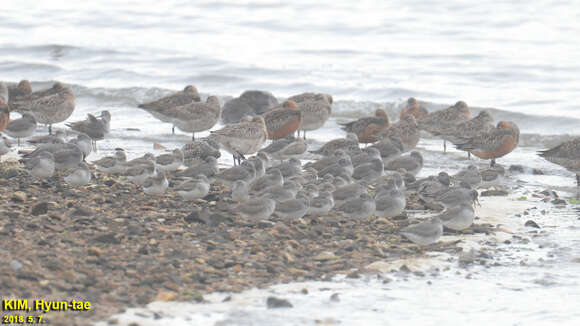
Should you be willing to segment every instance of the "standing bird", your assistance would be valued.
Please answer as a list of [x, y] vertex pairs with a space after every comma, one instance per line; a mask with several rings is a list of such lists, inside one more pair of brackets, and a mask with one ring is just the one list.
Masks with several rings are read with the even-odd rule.
[[101, 111], [100, 118], [96, 118], [93, 114], [87, 114], [87, 119], [80, 121], [65, 124], [68, 125], [67, 126], [76, 131], [88, 135], [92, 139], [95, 152], [97, 148], [96, 143], [97, 140], [102, 140], [109, 133], [110, 129], [110, 124], [111, 116], [108, 110]]
[[140, 104], [138, 107], [148, 112], [159, 120], [173, 124], [172, 133], [173, 135], [175, 132], [175, 125], [173, 122], [173, 118], [166, 115], [165, 111], [179, 106], [183, 106], [195, 102], [200, 102], [201, 100], [199, 93], [195, 86], [191, 85], [187, 85], [183, 90], [148, 103]]
[[577, 187], [580, 187], [580, 137], [577, 137], [550, 149], [538, 152], [538, 155], [551, 162], [555, 164], [559, 165], [576, 174]]
[[61, 82], [55, 82], [51, 88], [15, 98], [10, 103], [11, 111], [21, 112], [30, 111], [38, 123], [48, 125], [49, 134], [52, 134], [52, 125], [66, 120], [71, 116], [75, 108], [75, 96], [70, 87], [65, 87]]
[[192, 140], [195, 140], [195, 132], [199, 132], [211, 129], [218, 121], [221, 114], [221, 107], [218, 98], [215, 96], [209, 96], [206, 101], [206, 103], [197, 102], [193, 102], [180, 106], [178, 106], [164, 110], [164, 115], [170, 118], [174, 126], [175, 126], [182, 131], [192, 133]]
[[264, 119], [262, 116], [258, 116], [250, 117], [246, 116], [240, 123], [228, 125], [216, 131], [211, 131], [210, 138], [214, 139], [224, 147], [224, 149], [233, 155], [235, 164], [237, 158], [238, 164], [241, 163], [241, 159], [245, 159], [245, 155], [253, 154], [259, 150], [267, 139], [267, 131]]
[[500, 121], [495, 128], [492, 129], [487, 132], [480, 133], [472, 137], [457, 145], [456, 145], [458, 149], [468, 151], [482, 159], [491, 159], [490, 167], [495, 165], [495, 159], [506, 155], [515, 149], [518, 145], [520, 132], [518, 127], [514, 122]]
[[302, 121], [301, 112], [298, 108], [297, 104], [293, 101], [285, 101], [281, 107], [272, 109], [263, 114], [268, 134], [268, 138], [273, 140], [282, 139], [294, 133], [300, 126]]
[[364, 117], [354, 121], [342, 124], [342, 129], [349, 133], [353, 133], [356, 134], [360, 143], [373, 143], [378, 141], [377, 133], [386, 128], [390, 125], [388, 117], [385, 111], [381, 109], [377, 109], [374, 117]]
[[10, 121], [4, 129], [4, 133], [13, 138], [17, 138], [17, 143], [20, 147], [20, 138], [25, 138], [33, 135], [37, 125], [36, 121], [34, 117], [31, 113], [23, 113], [21, 118]]
[[[458, 123], [459, 124], [444, 127], [440, 130], [432, 130], [433, 135], [438, 136], [455, 144], [461, 143], [464, 139], [473, 137], [480, 133], [487, 132], [494, 128], [493, 122], [493, 118], [489, 112], [483, 109], [477, 116], [472, 119]], [[468, 157], [470, 157], [471, 152], [468, 152]]]
[[420, 136], [420, 131], [418, 127], [417, 121], [413, 115], [407, 115], [401, 120], [391, 125], [385, 129], [378, 132], [378, 136], [380, 139], [391, 138], [399, 138], [403, 146], [403, 152], [407, 152], [415, 148], [419, 140]]
[[[459, 123], [469, 120], [471, 117], [469, 109], [466, 103], [462, 101], [458, 101], [456, 104], [445, 109], [429, 113], [425, 116], [422, 117], [417, 121], [420, 129], [428, 132], [434, 134], [453, 127]], [[446, 141], [444, 137], [444, 152], [446, 152]]]
[[400, 114], [400, 119], [402, 120], [405, 116], [410, 115], [414, 115], [415, 119], [419, 119], [429, 113], [424, 107], [420, 106], [418, 102], [415, 98], [411, 97], [407, 100], [406, 106], [403, 109]]
[[318, 129], [322, 127], [328, 119], [332, 111], [331, 106], [333, 101], [332, 96], [326, 94], [305, 93], [293, 96], [287, 99], [296, 102], [302, 114], [301, 116], [302, 120], [301, 124], [298, 130], [298, 136], [299, 138], [301, 129], [304, 133], [303, 138], [306, 139], [306, 131], [310, 131]]

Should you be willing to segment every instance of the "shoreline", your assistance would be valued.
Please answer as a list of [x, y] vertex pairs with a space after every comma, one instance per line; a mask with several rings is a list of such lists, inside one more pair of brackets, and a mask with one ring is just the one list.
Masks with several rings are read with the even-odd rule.
[[[76, 313], [49, 313], [44, 318], [56, 324], [81, 325], [88, 321], [104, 320], [131, 307], [142, 307], [154, 301], [203, 301], [203, 295], [215, 292], [238, 293], [245, 290], [284, 283], [317, 280], [331, 280], [335, 275], [357, 278], [365, 274], [401, 269], [403, 265], [413, 270], [423, 261], [424, 252], [397, 234], [397, 230], [410, 224], [407, 215], [390, 220], [373, 218], [361, 221], [351, 221], [340, 216], [308, 217], [289, 223], [278, 221], [250, 225], [226, 212], [231, 201], [228, 189], [213, 184], [207, 199], [185, 204], [173, 191], [161, 197], [151, 197], [143, 194], [140, 188], [121, 178], [92, 171], [95, 178], [90, 185], [77, 189], [71, 189], [54, 179], [43, 182], [33, 181], [17, 163], [3, 163], [0, 181], [1, 213], [9, 218], [0, 223], [0, 236], [7, 244], [0, 252], [0, 256], [6, 263], [0, 269], [0, 281], [8, 297], [53, 300], [89, 300], [94, 309], [88, 312]], [[494, 224], [505, 224], [507, 214], [515, 214], [530, 206], [529, 202], [508, 201], [508, 197], [484, 197], [476, 213], [480, 218], [463, 236], [445, 235], [439, 243], [427, 248], [425, 252], [458, 255], [476, 241], [470, 233], [502, 236]], [[202, 211], [211, 207], [214, 213], [207, 217]], [[408, 208], [417, 208], [420, 203], [409, 201]], [[21, 264], [19, 270], [11, 267], [13, 260]], [[421, 211], [407, 211], [409, 216]]]

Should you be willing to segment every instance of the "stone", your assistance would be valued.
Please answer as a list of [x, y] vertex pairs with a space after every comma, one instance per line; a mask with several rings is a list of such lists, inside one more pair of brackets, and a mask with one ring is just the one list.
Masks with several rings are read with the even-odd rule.
[[161, 291], [157, 293], [157, 294], [154, 301], [161, 301], [165, 302], [169, 301], [173, 301], [176, 297], [177, 296], [175, 292], [167, 291]]
[[15, 191], [12, 197], [12, 201], [16, 202], [20, 202], [21, 203], [26, 201], [27, 199], [27, 194], [21, 191]]
[[46, 202], [42, 202], [33, 206], [31, 210], [31, 214], [34, 216], [43, 215], [43, 214], [47, 214], [48, 210], [48, 203]]
[[267, 300], [266, 304], [268, 309], [285, 308], [292, 308], [293, 306], [288, 300], [284, 299], [282, 299], [271, 296], [267, 298]]
[[540, 227], [536, 222], [532, 220], [527, 220], [529, 221], [526, 221], [524, 225], [527, 227], [540, 228]]

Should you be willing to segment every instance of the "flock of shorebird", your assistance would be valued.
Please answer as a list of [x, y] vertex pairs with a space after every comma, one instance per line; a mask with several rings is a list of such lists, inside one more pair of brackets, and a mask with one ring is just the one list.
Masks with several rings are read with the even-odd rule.
[[[401, 234], [419, 245], [427, 245], [438, 241], [444, 226], [453, 230], [462, 230], [472, 225], [478, 185], [492, 183], [503, 176], [504, 169], [494, 161], [509, 153], [519, 144], [519, 128], [514, 122], [501, 121], [494, 125], [492, 116], [485, 109], [472, 119], [468, 105], [463, 100], [445, 109], [429, 112], [412, 97], [408, 100], [397, 121], [393, 124], [383, 109], [376, 110], [375, 115], [342, 124], [346, 137], [331, 140], [308, 154], [320, 157], [303, 165], [301, 160], [307, 152], [306, 132], [321, 128], [332, 114], [333, 97], [327, 94], [307, 93], [292, 96], [280, 104], [268, 92], [250, 91], [226, 104], [228, 115], [227, 119], [217, 97], [210, 95], [204, 103], [195, 86], [189, 85], [181, 91], [138, 106], [158, 119], [192, 135], [192, 141], [181, 148], [158, 156], [149, 153], [129, 161], [123, 149], [117, 148], [115, 154], [91, 162], [97, 169], [105, 173], [120, 174], [139, 186], [149, 195], [164, 195], [169, 187], [168, 177], [176, 185], [171, 188], [185, 200], [195, 200], [206, 196], [215, 181], [231, 188], [231, 199], [237, 203], [230, 210], [248, 221], [256, 222], [274, 215], [283, 220], [298, 219], [306, 215], [324, 216], [333, 212], [354, 219], [363, 219], [373, 216], [390, 218], [401, 214], [405, 209], [409, 192], [416, 192], [424, 203], [438, 203], [445, 209], [426, 221], [401, 230]], [[48, 89], [33, 92], [27, 80], [14, 85], [0, 84], [0, 131], [19, 141], [24, 138], [37, 149], [22, 156], [22, 161], [33, 176], [41, 179], [51, 177], [56, 170], [65, 169], [64, 181], [71, 186], [81, 186], [90, 182], [91, 172], [85, 159], [96, 147], [96, 141], [105, 138], [110, 129], [111, 114], [103, 110], [99, 116], [89, 114], [86, 120], [65, 124], [78, 135], [67, 142], [61, 129], [52, 134], [52, 125], [67, 120], [75, 109], [75, 96], [71, 89], [58, 82]], [[423, 157], [415, 148], [420, 138], [421, 129], [443, 139], [445, 152], [447, 140], [470, 155], [491, 160], [490, 168], [480, 169], [472, 165], [452, 177], [445, 172], [419, 180], [414, 179], [423, 167]], [[539, 154], [575, 172], [580, 184], [580, 137]], [[235, 166], [220, 170], [217, 165], [221, 148], [233, 155]], [[208, 137], [195, 139], [195, 133], [212, 129], [220, 119], [229, 123], [220, 129], [211, 131]], [[37, 123], [49, 125], [49, 135], [30, 137], [35, 133]], [[10, 151], [10, 141], [2, 135], [0, 156]], [[11, 120], [9, 114], [15, 110], [22, 117]], [[372, 144], [361, 149], [359, 143]]]

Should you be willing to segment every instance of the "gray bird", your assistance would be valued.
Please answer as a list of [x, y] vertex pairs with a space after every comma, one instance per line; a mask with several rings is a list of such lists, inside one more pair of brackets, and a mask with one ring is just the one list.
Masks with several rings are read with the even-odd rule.
[[482, 177], [480, 173], [478, 168], [474, 165], [470, 165], [465, 169], [461, 170], [453, 176], [453, 179], [456, 180], [460, 181], [464, 181], [468, 183], [473, 187], [475, 187], [482, 183]]
[[232, 196], [231, 194], [232, 200], [233, 200], [239, 203], [247, 201], [249, 198], [249, 187], [248, 183], [242, 180], [238, 180], [233, 183], [232, 188]]
[[210, 187], [209, 181], [205, 175], [199, 175], [195, 177], [184, 181], [175, 187], [175, 191], [185, 200], [194, 200], [205, 197], [209, 193]]
[[307, 214], [313, 216], [322, 216], [327, 215], [330, 210], [334, 207], [334, 202], [333, 197], [331, 193], [327, 191], [320, 191], [318, 196], [310, 200], [310, 205], [308, 209]]
[[244, 219], [251, 222], [258, 222], [261, 220], [268, 218], [273, 214], [276, 207], [276, 203], [274, 200], [267, 198], [257, 198], [253, 199], [250, 199], [247, 201], [232, 207], [231, 212], [239, 215]]
[[267, 171], [268, 172], [274, 169], [278, 169], [281, 173], [284, 178], [292, 177], [293, 176], [302, 174], [302, 168], [300, 160], [299, 160], [295, 158], [290, 159], [272, 167], [268, 168]]
[[228, 186], [231, 188], [234, 182], [238, 180], [242, 180], [248, 183], [252, 182], [254, 179], [256, 174], [254, 166], [251, 162], [245, 161], [239, 165], [226, 169], [215, 175], [215, 179]]
[[17, 138], [17, 145], [20, 146], [20, 139], [28, 137], [33, 135], [36, 129], [37, 124], [34, 116], [30, 113], [27, 112], [22, 114], [22, 117], [14, 120], [11, 120], [3, 131], [7, 135], [13, 138]]
[[375, 216], [380, 217], [391, 218], [400, 215], [403, 211], [406, 205], [406, 200], [404, 192], [399, 189], [394, 188], [388, 191], [384, 191], [377, 194], [375, 198], [376, 207], [375, 212]]
[[413, 151], [408, 155], [402, 156], [394, 159], [386, 163], [384, 167], [385, 170], [391, 170], [396, 171], [399, 169], [404, 168], [406, 171], [414, 176], [419, 173], [423, 166], [423, 158], [421, 154], [417, 151]]
[[80, 162], [76, 168], [68, 169], [67, 174], [64, 178], [64, 180], [69, 186], [76, 187], [83, 186], [89, 183], [91, 179], [91, 174], [88, 165], [84, 162]]
[[31, 175], [35, 177], [40, 179], [47, 178], [51, 177], [54, 173], [55, 169], [55, 165], [54, 158], [53, 154], [47, 151], [41, 151], [36, 155], [27, 160], [24, 161], [25, 166], [29, 171]]
[[357, 219], [365, 219], [369, 218], [374, 214], [376, 207], [375, 200], [366, 192], [361, 193], [359, 197], [350, 199], [346, 201], [336, 208], [335, 209], [336, 211], [346, 217]]
[[443, 226], [440, 219], [436, 218], [433, 218], [426, 221], [416, 224], [408, 226], [400, 230], [400, 233], [412, 242], [421, 246], [427, 246], [438, 241], [441, 236], [443, 232]]
[[466, 203], [462, 203], [458, 205], [448, 208], [438, 215], [436, 217], [440, 219], [444, 226], [448, 228], [453, 230], [460, 231], [470, 227], [473, 222], [475, 212], [472, 204]]
[[276, 204], [275, 214], [282, 219], [289, 220], [293, 220], [301, 218], [305, 215], [308, 210], [309, 206], [309, 200], [307, 196], [299, 191], [295, 199], [290, 199]]

